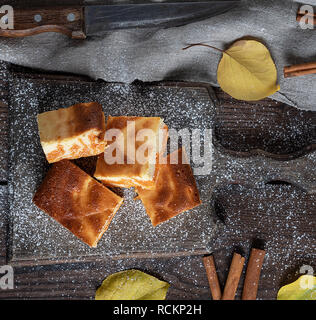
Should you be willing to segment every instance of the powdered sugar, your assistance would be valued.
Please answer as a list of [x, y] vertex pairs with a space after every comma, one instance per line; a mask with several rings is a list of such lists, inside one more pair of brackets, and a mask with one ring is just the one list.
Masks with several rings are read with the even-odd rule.
[[[265, 241], [266, 253], [261, 281], [276, 289], [282, 276], [301, 264], [315, 262], [315, 198], [299, 188], [285, 185], [265, 185], [270, 180], [285, 180], [299, 186], [304, 186], [310, 191], [315, 189], [316, 152], [312, 153], [295, 160], [282, 162], [259, 156], [248, 158], [240, 158], [229, 155], [223, 150], [214, 150], [213, 172], [209, 175], [196, 177], [203, 205], [176, 217], [156, 228], [152, 227], [140, 201], [134, 201], [134, 189], [122, 190], [125, 201], [95, 250], [89, 248], [32, 204], [31, 199], [37, 187], [41, 182], [48, 167], [40, 145], [35, 118], [36, 113], [68, 106], [78, 102], [97, 100], [104, 106], [107, 115], [134, 115], [161, 116], [170, 128], [212, 128], [215, 111], [203, 88], [184, 89], [180, 87], [168, 88], [119, 84], [61, 82], [51, 81], [45, 84], [38, 80], [25, 80], [12, 81], [10, 115], [11, 124], [10, 171], [10, 214], [13, 219], [13, 260], [50, 258], [61, 260], [82, 259], [109, 256], [133, 257], [137, 252], [146, 256], [172, 252], [173, 255], [215, 250], [215, 258], [222, 283], [227, 275], [228, 262], [236, 245], [243, 248], [245, 256], [249, 253], [253, 238], [259, 238]], [[175, 273], [187, 272], [183, 276], [198, 284], [200, 277], [195, 270], [203, 270], [202, 263], [188, 258], [171, 258], [168, 263], [175, 266]], [[117, 272], [130, 266], [143, 268], [145, 262], [135, 259], [111, 261]], [[155, 267], [155, 272], [164, 274], [164, 264], [160, 261]], [[100, 281], [105, 277], [104, 269], [100, 269]], [[226, 218], [223, 225], [220, 214], [221, 210]], [[245, 186], [230, 185], [238, 181]]]
[[133, 200], [135, 193], [133, 189], [123, 189], [124, 203], [114, 218], [109, 228], [100, 241], [96, 249], [90, 249], [57, 223], [37, 208], [31, 201], [36, 189], [41, 182], [48, 167], [41, 147], [37, 130], [36, 117], [38, 113], [72, 105], [79, 102], [97, 101], [103, 104], [105, 115], [131, 115], [160, 116], [170, 128], [178, 130], [182, 128], [211, 128], [214, 113], [205, 89], [164, 88], [147, 86], [94, 83], [57, 82], [53, 81], [41, 83], [37, 80], [15, 79], [11, 91], [10, 120], [10, 208], [13, 232], [13, 259], [51, 258], [60, 260], [64, 257], [76, 259], [85, 256], [124, 255], [140, 253], [152, 254], [174, 252], [192, 252], [204, 250], [214, 230], [214, 226], [209, 214], [210, 210], [210, 177], [206, 176], [196, 177], [200, 195], [204, 204], [154, 228], [151, 224], [141, 202]]

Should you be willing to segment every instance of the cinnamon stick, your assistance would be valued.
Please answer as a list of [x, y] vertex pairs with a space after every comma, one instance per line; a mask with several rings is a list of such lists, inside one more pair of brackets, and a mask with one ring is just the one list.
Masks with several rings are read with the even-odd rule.
[[252, 248], [247, 267], [242, 296], [242, 300], [256, 300], [257, 297], [258, 287], [261, 271], [264, 258], [265, 254], [265, 251], [260, 249]]
[[[297, 22], [301, 22], [301, 20], [303, 17], [307, 17], [310, 18], [309, 17], [313, 18], [313, 24], [315, 27], [316, 23], [316, 14], [311, 12], [301, 10], [301, 8], [299, 8], [297, 12], [297, 16], [296, 18]], [[307, 24], [309, 19], [304, 22]]]
[[307, 19], [305, 20], [305, 24], [307, 24], [311, 22], [312, 22], [313, 27], [314, 26], [316, 25], [316, 14], [302, 13], [299, 12], [297, 15], [296, 20], [297, 22], [301, 22], [302, 20], [302, 18], [307, 18], [305, 17], [311, 18], [313, 19]]
[[235, 253], [234, 253], [229, 272], [222, 297], [222, 300], [234, 300], [238, 285], [245, 261], [245, 258], [240, 255], [241, 254]]
[[301, 76], [309, 74], [313, 74], [316, 73], [316, 62], [310, 62], [312, 63], [308, 63], [295, 65], [284, 67], [284, 77], [286, 78], [290, 77]]
[[210, 256], [204, 256], [203, 258], [203, 262], [206, 272], [213, 300], [220, 300], [221, 298], [221, 290], [216, 270], [214, 259], [212, 255], [208, 255]]
[[297, 15], [306, 16], [311, 16], [315, 17], [316, 15], [316, 13], [314, 13], [306, 11], [302, 11], [299, 9], [297, 13]]

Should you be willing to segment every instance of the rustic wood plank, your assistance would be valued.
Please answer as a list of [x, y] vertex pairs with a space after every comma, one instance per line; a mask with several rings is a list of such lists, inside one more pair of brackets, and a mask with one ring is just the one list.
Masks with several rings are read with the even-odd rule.
[[[308, 195], [302, 191], [292, 186], [275, 184], [266, 186], [259, 190], [250, 190], [244, 187], [236, 185], [223, 187], [217, 190], [214, 199], [216, 203], [214, 207], [215, 213], [220, 220], [225, 222], [225, 229], [219, 229], [219, 233], [214, 241], [214, 257], [221, 286], [224, 287], [230, 264], [233, 251], [237, 248], [248, 259], [251, 247], [259, 237], [265, 244], [266, 254], [259, 284], [258, 299], [275, 299], [280, 286], [290, 283], [298, 277], [299, 268], [305, 264], [316, 267], [315, 235], [316, 219], [315, 214], [316, 202], [315, 195]], [[112, 273], [132, 268], [139, 269], [171, 283], [167, 299], [211, 299], [208, 283], [201, 256], [182, 257], [151, 259], [109, 259], [95, 262], [42, 265], [35, 262], [33, 266], [15, 267], [15, 290], [0, 291], [0, 298], [65, 299], [93, 299], [96, 289], [105, 277]], [[243, 272], [236, 296], [240, 300], [246, 267]], [[269, 216], [264, 218], [261, 211], [269, 207]], [[273, 223], [280, 227], [275, 232], [271, 232]], [[265, 207], [259, 210], [261, 206]]]
[[[315, 254], [309, 250], [302, 254], [301, 248], [310, 237], [315, 237], [313, 224], [315, 220], [313, 215], [309, 221], [302, 220], [298, 214], [307, 209], [315, 208], [315, 196], [306, 194], [301, 190], [291, 186], [277, 186], [278, 192], [265, 192], [266, 198], [258, 200], [258, 190], [251, 190], [252, 197], [225, 186], [219, 187], [215, 196], [216, 202], [214, 214], [218, 216], [226, 216], [226, 229], [214, 245], [215, 250], [214, 254], [222, 287], [224, 285], [234, 247], [239, 246], [247, 257], [253, 239], [259, 236], [263, 238], [264, 233], [257, 232], [261, 222], [260, 215], [256, 216], [252, 209], [262, 205], [271, 207], [277, 206], [279, 215], [271, 215], [272, 220], [280, 227], [282, 242], [273, 244], [273, 237], [275, 233], [271, 232], [271, 238], [265, 239], [268, 245], [267, 262], [264, 266], [258, 294], [258, 299], [275, 299], [279, 286], [292, 281], [300, 266], [305, 263], [315, 266]], [[210, 299], [207, 280], [200, 256], [148, 259], [111, 259], [82, 263], [70, 263], [42, 265], [34, 260], [34, 265], [15, 267], [15, 290], [0, 291], [0, 298], [26, 298], [67, 299], [80, 298], [89, 299], [93, 298], [95, 290], [106, 276], [110, 273], [130, 268], [138, 268], [153, 274], [171, 283], [167, 298], [172, 299]], [[268, 104], [261, 111], [258, 105], [233, 103], [233, 108], [224, 101], [224, 107], [219, 112], [218, 120], [221, 124], [218, 137], [222, 137], [223, 146], [227, 143], [232, 146], [231, 141], [237, 138], [242, 144], [233, 149], [231, 154], [246, 153], [257, 143], [256, 134], [251, 133], [251, 125], [262, 123], [266, 131], [271, 118], [277, 124], [274, 133], [286, 126], [284, 119], [284, 108], [274, 107], [270, 100], [266, 100], [262, 105]], [[289, 251], [283, 250], [284, 255], [275, 251], [279, 247], [281, 251], [287, 243], [294, 239], [298, 239]], [[282, 229], [287, 223], [299, 227], [291, 231]], [[289, 142], [294, 136], [289, 139], [281, 135], [285, 139], [275, 142], [289, 146]], [[4, 239], [2, 236], [0, 243], [2, 261], [5, 254], [3, 248]], [[242, 280], [237, 293], [237, 298], [241, 297]], [[310, 137], [309, 129], [304, 131], [303, 137]], [[241, 130], [235, 128], [235, 118], [245, 121], [236, 121]], [[223, 102], [222, 92], [217, 91], [219, 99]], [[270, 150], [282, 154], [281, 149]], [[260, 132], [260, 127], [255, 126], [256, 133]], [[292, 162], [284, 164], [290, 169]], [[296, 152], [290, 148], [287, 152]], [[269, 220], [268, 228], [273, 223]], [[294, 125], [290, 128], [294, 129], [298, 127]], [[270, 126], [270, 130], [274, 130], [274, 126]], [[285, 109], [292, 114], [291, 109]], [[303, 141], [299, 139], [297, 134], [294, 138]], [[299, 170], [293, 166], [292, 170]], [[287, 214], [291, 208], [291, 215]], [[294, 230], [299, 232], [293, 235]], [[245, 110], [245, 115], [240, 111]], [[238, 202], [240, 207], [235, 207]]]
[[6, 263], [7, 259], [7, 246], [8, 226], [8, 201], [7, 186], [5, 185], [0, 185], [0, 266]]
[[[135, 201], [133, 190], [124, 190], [124, 202], [114, 221], [102, 238], [97, 248], [91, 250], [58, 224], [34, 206], [30, 200], [47, 169], [48, 165], [38, 139], [36, 117], [37, 113], [73, 104], [80, 101], [91, 101], [95, 99], [102, 104], [106, 115], [144, 115], [151, 116], [155, 114], [162, 116], [170, 128], [177, 129], [210, 126], [212, 121], [212, 109], [207, 90], [198, 86], [186, 87], [153, 87], [146, 85], [109, 84], [104, 82], [79, 82], [71, 77], [63, 80], [49, 76], [37, 79], [34, 74], [26, 77], [15, 74], [10, 83], [10, 143], [12, 147], [10, 154], [10, 188], [14, 197], [11, 202], [13, 221], [12, 259], [9, 260], [16, 265], [27, 264], [34, 259], [41, 259], [41, 263], [51, 263], [51, 259], [58, 260], [99, 259], [107, 255], [119, 257], [133, 256], [142, 257], [206, 254], [205, 245], [209, 236], [208, 230], [212, 228], [212, 222], [209, 218], [207, 176], [200, 185], [201, 206], [190, 211], [190, 217], [186, 214], [179, 216], [168, 223], [157, 228], [153, 228], [140, 201]], [[180, 99], [183, 105], [180, 118], [175, 106]], [[199, 117], [195, 116], [195, 110], [200, 110]], [[196, 179], [198, 183], [200, 179], [197, 175]]]
[[7, 298], [58, 299], [93, 299], [97, 288], [102, 282], [105, 277], [112, 273], [133, 268], [141, 270], [157, 277], [162, 280], [169, 282], [171, 286], [168, 292], [167, 299], [208, 299], [210, 297], [205, 273], [200, 256], [184, 257], [164, 259], [135, 259], [113, 260], [107, 259], [106, 261], [94, 263], [87, 263], [65, 264], [42, 266], [42, 265], [19, 268], [14, 268], [15, 272], [15, 290], [0, 290], [0, 299]]
[[0, 182], [7, 181], [7, 171], [8, 169], [7, 165], [8, 147], [8, 84], [7, 80], [8, 76], [8, 64], [0, 61]]
[[[14, 9], [14, 30], [4, 29], [6, 30], [0, 30], [0, 36], [11, 37], [25, 37], [47, 32], [58, 32], [66, 35], [69, 37], [77, 39], [84, 39], [87, 37], [84, 33], [84, 21], [83, 8], [79, 6], [64, 7], [58, 6], [54, 6], [35, 8], [27, 6], [22, 8], [15, 6]], [[65, 18], [72, 13], [74, 17], [73, 21], [69, 21]], [[34, 17], [37, 15], [41, 15], [41, 21], [35, 21]]]
[[[224, 148], [227, 152], [236, 156], [251, 156], [259, 154], [262, 150], [266, 156], [279, 160], [290, 160], [311, 152], [316, 150], [316, 111], [304, 111], [267, 98], [260, 101], [250, 102], [233, 99], [219, 88], [213, 88], [204, 83], [198, 83], [172, 82], [156, 82], [157, 86], [171, 86], [178, 85], [181, 87], [194, 87], [198, 86], [208, 88], [211, 99], [217, 99], [216, 118], [213, 126], [214, 132], [215, 144]], [[47, 72], [11, 65], [10, 71], [20, 75], [31, 79], [65, 81], [84, 81], [93, 82], [89, 77], [59, 73]], [[136, 82], [141, 85], [141, 82]]]
[[[289, 185], [277, 182], [255, 189], [240, 185], [228, 185], [219, 187], [214, 191], [213, 200], [213, 212], [219, 223], [219, 227], [216, 238], [211, 246], [215, 251], [214, 255], [220, 271], [219, 276], [220, 280], [223, 284], [229, 267], [231, 255], [234, 250], [240, 251], [248, 258], [252, 246], [263, 246], [266, 251], [259, 288], [259, 297], [263, 299], [271, 299], [276, 296], [280, 286], [287, 284], [299, 276], [299, 270], [302, 265], [309, 265], [315, 269], [316, 265], [316, 194], [309, 194], [302, 190]], [[241, 280], [237, 297], [240, 297], [243, 282]]]
[[[211, 226], [205, 214], [209, 195], [207, 188], [212, 188], [217, 182], [226, 183], [250, 180], [254, 185], [268, 179], [277, 179], [295, 183], [309, 191], [313, 191], [315, 187], [315, 181], [310, 181], [309, 176], [315, 169], [313, 160], [300, 158], [291, 163], [283, 163], [263, 158], [256, 158], [250, 161], [241, 161], [225, 154], [214, 153], [214, 172], [204, 181], [200, 183], [200, 192], [203, 203], [198, 220], [192, 213], [195, 229], [183, 224], [181, 230], [190, 230], [190, 237], [183, 239], [179, 233], [173, 236], [172, 244], [164, 243], [153, 248], [144, 232], [137, 232], [132, 227], [124, 235], [124, 248], [119, 242], [114, 247], [120, 247], [124, 251], [114, 252], [113, 247], [113, 235], [105, 241], [103, 247], [97, 248], [93, 253], [78, 246], [77, 250], [71, 249], [70, 255], [68, 242], [72, 240], [52, 223], [48, 223], [44, 218], [40, 220], [35, 218], [37, 210], [30, 204], [24, 208], [20, 199], [29, 197], [30, 192], [34, 192], [35, 186], [31, 184], [23, 185], [28, 172], [33, 172], [39, 180], [46, 170], [46, 161], [39, 157], [35, 172], [30, 165], [25, 172], [24, 162], [30, 164], [34, 161], [34, 154], [42, 155], [40, 145], [36, 143], [36, 148], [29, 154], [24, 145], [30, 142], [18, 136], [19, 143], [11, 142], [15, 145], [14, 152], [19, 155], [25, 155], [22, 164], [16, 163], [23, 171], [23, 180], [19, 174], [13, 178], [17, 185], [24, 186], [14, 193], [20, 200], [15, 200], [16, 211], [24, 213], [16, 220], [21, 222], [15, 224], [17, 232], [14, 233], [12, 263], [19, 265], [29, 264], [34, 258], [41, 259], [43, 263], [51, 263], [53, 258], [58, 262], [66, 256], [65, 261], [84, 257], [88, 260], [102, 259], [102, 254], [98, 251], [107, 252], [113, 256], [120, 257], [133, 256], [142, 257], [173, 256], [175, 252], [182, 255], [204, 253], [205, 240], [199, 238], [199, 234], [207, 234], [206, 225]], [[102, 97], [106, 96], [105, 106], [110, 100], [115, 105], [120, 104], [119, 114], [129, 111], [136, 102], [130, 101], [123, 105], [121, 100], [117, 101], [117, 89], [124, 85], [116, 84], [113, 92], [109, 84], [92, 82], [78, 81], [78, 77], [67, 76], [64, 80], [61, 75], [47, 74], [43, 75], [33, 72], [29, 74], [15, 72], [12, 81], [12, 98], [11, 102], [12, 116], [17, 112], [19, 121], [13, 118], [16, 132], [26, 132], [27, 127], [29, 131], [24, 137], [35, 140], [37, 136], [33, 136], [37, 128], [34, 120], [37, 112], [42, 108], [46, 107], [50, 109], [52, 101], [68, 105], [68, 101], [57, 100], [56, 93], [60, 97], [71, 97], [75, 95], [77, 99], [92, 99], [104, 89]], [[179, 96], [185, 106], [190, 105], [190, 109], [196, 104], [209, 100], [206, 88], [197, 84], [176, 82], [174, 83], [159, 83], [155, 86], [140, 83], [129, 87], [129, 95], [125, 96], [124, 100], [136, 98], [138, 105], [140, 101], [147, 106], [149, 112], [155, 112], [161, 109], [161, 99], [167, 103], [171, 99], [170, 94], [166, 97], [161, 88], [168, 90], [172, 89], [172, 97], [181, 92]], [[34, 223], [38, 230], [52, 230], [44, 238], [40, 231], [37, 240], [22, 236], [26, 234], [31, 234], [30, 230], [34, 228]], [[60, 241], [58, 247], [60, 255], [56, 255], [56, 247], [52, 250], [48, 244], [61, 238], [52, 237], [58, 232], [68, 240]], [[123, 234], [120, 230], [124, 227], [117, 223], [115, 226], [116, 234], [115, 238], [121, 238]], [[133, 208], [134, 202], [128, 200], [132, 196], [125, 194], [127, 208]], [[159, 94], [159, 102], [153, 107], [153, 100], [156, 90]], [[172, 125], [184, 126], [182, 117], [181, 125], [177, 122], [171, 122]], [[150, 108], [148, 104], [148, 95], [151, 91]], [[208, 116], [210, 127], [212, 122], [212, 115]], [[197, 233], [195, 227], [203, 221]], [[235, 101], [237, 108], [244, 103]], [[29, 103], [39, 109], [29, 108]], [[277, 113], [277, 120], [282, 111], [280, 109]], [[207, 113], [212, 114], [211, 106], [207, 104], [210, 109]], [[129, 245], [137, 239], [135, 246]], [[107, 247], [106, 243], [112, 243], [112, 247]], [[165, 121], [169, 116], [164, 112]], [[25, 108], [22, 114], [20, 114], [21, 108]], [[267, 114], [273, 113], [268, 109]], [[113, 110], [106, 109], [106, 113]], [[32, 180], [34, 176], [26, 179]], [[29, 96], [24, 96], [27, 91]], [[247, 106], [253, 106], [250, 102]], [[259, 168], [253, 171], [253, 167]], [[26, 214], [28, 218], [24, 222]], [[17, 101], [15, 96], [20, 97]], [[253, 148], [250, 143], [249, 149]], [[164, 234], [161, 230], [159, 235]], [[230, 175], [226, 173], [229, 169]], [[234, 135], [229, 138], [234, 139]], [[137, 212], [143, 209], [139, 208]]]
[[[27, 6], [29, 7], [33, 7], [52, 6], [52, 5], [57, 6], [63, 6], [80, 5], [84, 3], [84, 0], [53, 0], [55, 1], [47, 0], [30, 0], [27, 2]], [[7, 0], [5, 3], [14, 7], [25, 7], [25, 5], [19, 0]]]
[[[98, 5], [103, 3], [110, 4], [114, 4], [131, 3], [135, 4], [140, 3], [151, 3], [151, 1], [149, 0], [102, 0], [104, 1], [96, 0], [42, 0], [28, 0], [27, 5], [30, 7], [54, 6], [68, 6], [75, 5], [73, 6], [84, 5], [91, 5], [96, 4]], [[4, 3], [19, 7], [23, 7], [23, 3], [19, 0], [8, 0]], [[195, 1], [200, 1], [198, 0], [177, 0], [177, 2], [186, 2], [190, 1], [194, 2]], [[166, 0], [163, 2], [172, 2], [172, 0]]]
[[218, 105], [214, 129], [215, 137], [218, 143], [230, 153], [236, 155], [249, 156], [258, 154], [258, 150], [262, 150], [270, 157], [280, 160], [290, 160], [316, 150], [316, 112], [300, 110], [272, 100], [267, 98], [258, 102], [248, 102], [238, 101], [230, 97], [217, 88], [216, 93], [220, 102]]

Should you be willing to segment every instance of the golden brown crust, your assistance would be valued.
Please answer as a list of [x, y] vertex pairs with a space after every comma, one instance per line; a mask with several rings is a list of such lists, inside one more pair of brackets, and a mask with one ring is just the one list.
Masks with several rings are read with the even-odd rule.
[[178, 153], [178, 164], [170, 164], [170, 158], [172, 154], [167, 155], [166, 164], [159, 164], [158, 169], [158, 175], [155, 184], [155, 188], [152, 190], [147, 190], [140, 188], [135, 188], [138, 194], [137, 198], [141, 200], [154, 226], [166, 221], [179, 214], [195, 207], [201, 204], [201, 202], [195, 180], [190, 165], [182, 163], [182, 149], [180, 149], [174, 153]]
[[[117, 163], [111, 164], [107, 164], [104, 159], [104, 154], [99, 154], [94, 176], [107, 185], [129, 188], [135, 186], [139, 186], [145, 188], [154, 188], [154, 182], [157, 172], [157, 164], [155, 167], [152, 178], [148, 180], [147, 172], [149, 171], [149, 163], [142, 164], [137, 162], [137, 158], [134, 164], [129, 164], [127, 160], [127, 143], [126, 139], [127, 133], [127, 125], [128, 121], [135, 121], [135, 136], [141, 129], [150, 129], [158, 135], [160, 129], [164, 130], [165, 135], [163, 136], [162, 147], [160, 151], [162, 153], [164, 152], [167, 144], [168, 134], [168, 128], [165, 124], [161, 129], [161, 118], [157, 117], [145, 117], [125, 116], [113, 117], [109, 116], [107, 121], [106, 130], [115, 129], [119, 129], [123, 133], [125, 141], [124, 146], [124, 163], [122, 164]], [[142, 141], [135, 141], [135, 151], [145, 142]], [[158, 161], [159, 154], [156, 153], [156, 164]], [[108, 142], [107, 147], [108, 147], [114, 142]]]
[[74, 164], [67, 160], [63, 160], [53, 164], [34, 196], [33, 201], [37, 206], [69, 230], [76, 236], [91, 247], [95, 247], [102, 235], [107, 229], [113, 217], [123, 201], [123, 199], [92, 178]]
[[[65, 129], [64, 126], [70, 126], [72, 131], [61, 130], [58, 134], [57, 138], [61, 139], [66, 138], [73, 136], [78, 136], [87, 131], [94, 129], [102, 132], [102, 139], [104, 138], [105, 128], [105, 119], [104, 114], [102, 110], [102, 106], [97, 102], [90, 102], [88, 103], [79, 103], [66, 108], [62, 108], [42, 113], [38, 115], [38, 118], [44, 117], [49, 117], [54, 114], [58, 117], [60, 114], [60, 121], [64, 121], [66, 119], [62, 117], [67, 117], [67, 123], [55, 124], [58, 132], [58, 128]], [[47, 142], [55, 140], [56, 138], [56, 131], [49, 134], [44, 134], [47, 132], [43, 132], [43, 141]]]
[[98, 130], [102, 132], [101, 138], [104, 139], [105, 125], [105, 120], [101, 105], [96, 102], [91, 102], [87, 103], [80, 103], [73, 106], [76, 110], [74, 122], [76, 122], [75, 133], [80, 134], [80, 133], [94, 129]]
[[63, 108], [56, 110], [45, 112], [38, 115], [38, 124], [41, 143], [48, 162], [51, 163], [59, 161], [63, 159], [76, 159], [82, 157], [86, 157], [99, 154], [103, 152], [106, 144], [104, 140], [105, 130], [105, 117], [100, 104], [96, 102], [91, 102], [87, 103], [80, 103], [67, 108]]

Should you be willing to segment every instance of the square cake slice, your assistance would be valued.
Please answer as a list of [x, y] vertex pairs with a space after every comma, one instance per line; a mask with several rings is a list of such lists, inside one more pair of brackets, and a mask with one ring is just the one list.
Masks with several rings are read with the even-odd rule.
[[168, 128], [160, 117], [133, 117], [125, 116], [113, 117], [109, 116], [106, 127], [106, 135], [107, 145], [103, 154], [99, 155], [94, 176], [97, 179], [108, 185], [129, 188], [135, 186], [139, 186], [143, 188], [153, 188], [157, 170], [156, 164], [159, 160], [159, 156], [165, 151], [168, 137]]
[[49, 215], [70, 231], [81, 240], [90, 246], [95, 247], [105, 231], [106, 231], [112, 219], [124, 200], [123, 199], [98, 182], [75, 165], [68, 160], [63, 160], [52, 165], [42, 183], [33, 197], [33, 203], [38, 207]]
[[[157, 177], [154, 189], [150, 190], [146, 190], [141, 188], [136, 188], [138, 195], [137, 199], [141, 199], [141, 200], [154, 227], [155, 226], [183, 212], [193, 208], [201, 204], [201, 202], [195, 179], [193, 175], [191, 167], [185, 160], [185, 156], [181, 148], [173, 153], [168, 155], [165, 164], [159, 164]], [[175, 162], [169, 159], [178, 159], [178, 164], [171, 164]]]
[[105, 118], [100, 104], [96, 102], [80, 103], [67, 108], [63, 108], [42, 113], [37, 116], [38, 125], [41, 144], [47, 160], [50, 164], [64, 159], [74, 159], [101, 154], [104, 150], [105, 146], [104, 136], [105, 132]]

